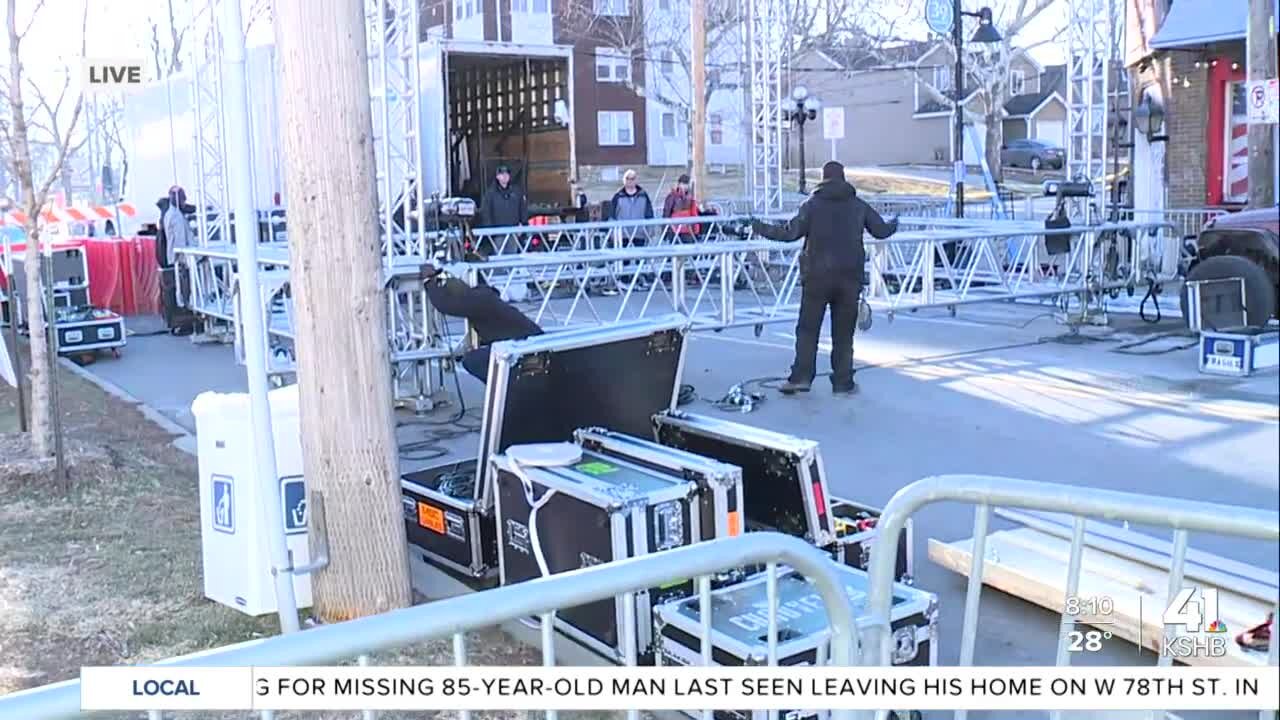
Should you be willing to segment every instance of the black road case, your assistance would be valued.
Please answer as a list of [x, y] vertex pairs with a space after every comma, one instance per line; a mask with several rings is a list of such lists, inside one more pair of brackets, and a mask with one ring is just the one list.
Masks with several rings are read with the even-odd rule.
[[676, 410], [655, 414], [653, 422], [656, 439], [661, 444], [718, 460], [741, 468], [747, 530], [774, 530], [802, 538], [817, 546], [830, 546], [836, 539], [820, 450], [817, 442], [738, 423]]
[[498, 342], [492, 345], [477, 457], [454, 460], [402, 475], [402, 494], [411, 549], [426, 561], [455, 574], [473, 587], [485, 587], [497, 582], [496, 529], [491, 515], [494, 500], [487, 459], [514, 444], [571, 441], [575, 429], [600, 426], [634, 434], [648, 434], [653, 414], [676, 406], [688, 323], [683, 316], [673, 315], [652, 320], [636, 321], [605, 327], [564, 330], [519, 340]]
[[[701, 538], [697, 483], [606, 455], [583, 450], [581, 458], [570, 467], [520, 468], [532, 487], [528, 489], [506, 454], [491, 455], [500, 538], [499, 559], [503, 586], [542, 577], [536, 554], [540, 551], [550, 575], [685, 546]], [[623, 596], [556, 611], [557, 630], [614, 663], [627, 664], [626, 621]], [[637, 662], [649, 665], [653, 642], [651, 605], [691, 594], [691, 580], [635, 593], [634, 636]]]
[[641, 466], [659, 470], [694, 481], [698, 485], [700, 514], [701, 540], [738, 536], [743, 530], [743, 509], [742, 472], [739, 467], [633, 436], [600, 428], [587, 428], [575, 432], [575, 441], [586, 450], [626, 460]]
[[127, 344], [127, 339], [123, 317], [111, 311], [86, 307], [56, 308], [56, 317], [57, 347], [59, 355], [73, 355], [105, 349], [109, 349], [116, 353]]
[[[760, 574], [749, 581], [711, 592], [711, 664], [719, 666], [764, 665], [768, 663], [768, 629], [767, 578]], [[823, 601], [811, 583], [795, 571], [780, 569], [777, 581], [777, 661], [780, 666], [828, 665], [830, 656], [830, 629]], [[894, 665], [931, 666], [937, 663], [937, 596], [902, 584], [895, 584], [890, 620], [895, 648], [893, 660]], [[700, 601], [696, 595], [654, 607], [655, 632], [663, 664], [702, 666]], [[857, 622], [863, 623], [869, 579], [865, 572], [845, 566], [836, 566], [844, 578], [845, 589], [853, 607]], [[715, 711], [716, 720], [758, 720], [769, 717], [766, 711]], [[826, 718], [830, 711], [815, 709], [777, 712], [779, 717]]]
[[[838, 561], [855, 568], [868, 570], [873, 543], [878, 535], [877, 524], [881, 514], [880, 509], [832, 496], [830, 509], [838, 539], [825, 549]], [[904, 530], [898, 539], [895, 578], [906, 585], [914, 584], [913, 563], [913, 521], [908, 519]]]

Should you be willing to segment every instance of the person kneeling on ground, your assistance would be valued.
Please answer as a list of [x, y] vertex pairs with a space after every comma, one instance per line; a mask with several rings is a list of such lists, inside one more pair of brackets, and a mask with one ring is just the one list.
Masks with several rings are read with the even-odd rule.
[[752, 233], [774, 240], [791, 242], [804, 237], [805, 245], [801, 255], [802, 297], [796, 329], [795, 358], [788, 381], [779, 388], [785, 394], [809, 391], [815, 376], [818, 340], [828, 305], [831, 309], [831, 356], [833, 393], [844, 394], [856, 393], [853, 365], [853, 336], [858, 317], [865, 261], [864, 230], [881, 239], [891, 236], [898, 228], [897, 217], [886, 222], [877, 211], [859, 197], [854, 187], [845, 179], [844, 166], [832, 160], [823, 166], [823, 180], [786, 226], [775, 226], [752, 219]]
[[462, 365], [472, 375], [483, 382], [487, 382], [491, 344], [498, 341], [520, 339], [545, 333], [540, 326], [501, 298], [497, 290], [488, 286], [473, 287], [456, 278], [440, 278], [435, 265], [423, 265], [421, 273], [429, 301], [443, 315], [466, 319], [478, 337], [478, 347], [463, 354]]

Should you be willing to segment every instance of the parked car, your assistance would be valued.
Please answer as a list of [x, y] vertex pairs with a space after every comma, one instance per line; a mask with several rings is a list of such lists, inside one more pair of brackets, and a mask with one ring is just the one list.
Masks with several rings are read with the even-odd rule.
[[1065, 153], [1064, 149], [1046, 141], [1034, 139], [1012, 140], [1001, 148], [1001, 164], [1006, 167], [1026, 167], [1038, 172], [1043, 166], [1055, 169], [1061, 169], [1065, 163]]
[[[1211, 219], [1199, 233], [1193, 249], [1193, 257], [1186, 276], [1187, 281], [1239, 278], [1244, 281], [1247, 322], [1249, 326], [1263, 326], [1273, 317], [1280, 317], [1280, 206], [1229, 213]], [[1188, 317], [1187, 294], [1185, 284], [1181, 291], [1180, 302], [1184, 320]]]

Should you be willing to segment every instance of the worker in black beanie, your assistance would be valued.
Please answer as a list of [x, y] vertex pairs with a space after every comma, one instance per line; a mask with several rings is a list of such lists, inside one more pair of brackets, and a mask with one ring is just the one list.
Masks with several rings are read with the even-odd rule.
[[752, 220], [752, 233], [778, 241], [806, 240], [801, 256], [802, 296], [797, 325], [795, 358], [788, 381], [779, 389], [785, 394], [810, 391], [816, 372], [817, 344], [828, 305], [831, 309], [832, 365], [832, 387], [836, 394], [849, 394], [856, 391], [853, 367], [853, 336], [858, 316], [865, 264], [864, 230], [881, 239], [891, 236], [899, 225], [896, 217], [886, 222], [875, 209], [858, 197], [855, 188], [845, 179], [844, 166], [832, 160], [823, 166], [823, 179], [789, 222], [783, 227]]

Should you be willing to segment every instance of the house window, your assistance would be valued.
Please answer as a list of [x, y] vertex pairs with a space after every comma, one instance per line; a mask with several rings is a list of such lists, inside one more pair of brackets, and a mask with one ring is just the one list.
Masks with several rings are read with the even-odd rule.
[[676, 120], [674, 112], [663, 112], [661, 116], [661, 134], [663, 138], [676, 138]]
[[629, 0], [595, 0], [595, 14], [603, 16], [627, 16], [630, 14], [629, 7]]
[[708, 119], [710, 142], [713, 145], [721, 145], [723, 142], [723, 131], [722, 124], [723, 120], [721, 114], [709, 114]]
[[550, 0], [532, 0], [532, 9], [535, 14], [550, 14]]
[[1024, 71], [1020, 70], [1010, 70], [1009, 77], [1009, 82], [1010, 94], [1014, 96], [1025, 94], [1026, 89], [1026, 80]]
[[949, 93], [952, 89], [952, 70], [951, 66], [946, 64], [933, 67], [933, 84], [936, 89], [943, 93]]
[[476, 15], [477, 13], [480, 0], [457, 0], [454, 5], [455, 15], [455, 20], [459, 21], [470, 18]]
[[660, 10], [667, 11], [671, 10], [671, 4], [670, 0], [659, 0], [658, 6]]
[[660, 72], [664, 76], [669, 77], [673, 74], [675, 63], [675, 57], [673, 52], [669, 49], [664, 49], [662, 53], [660, 62], [661, 68]]
[[628, 146], [633, 145], [633, 113], [629, 111], [597, 111], [598, 142], [599, 146]]
[[610, 48], [596, 48], [595, 55], [596, 81], [601, 82], [627, 82], [630, 78], [630, 56], [622, 51]]

